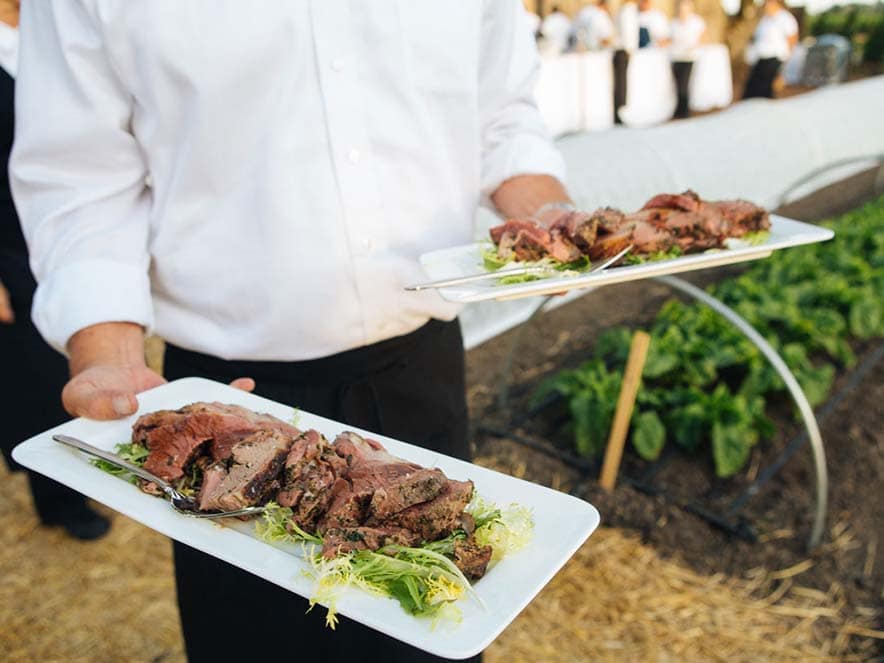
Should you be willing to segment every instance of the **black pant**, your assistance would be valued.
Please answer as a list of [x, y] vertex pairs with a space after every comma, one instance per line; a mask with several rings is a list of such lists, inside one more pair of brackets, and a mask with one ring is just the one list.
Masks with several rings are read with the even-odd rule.
[[773, 83], [779, 72], [783, 61], [776, 58], [764, 58], [758, 60], [751, 71], [745, 87], [743, 98], [752, 98], [756, 97], [767, 98], [773, 98]]
[[[260, 362], [226, 361], [170, 347], [166, 349], [165, 368], [166, 378], [201, 376], [224, 382], [243, 376], [254, 377], [260, 395], [310, 412], [465, 459], [469, 457], [462, 339], [458, 322], [431, 321], [414, 333], [326, 358], [302, 362]], [[241, 660], [303, 660], [355, 663], [431, 661], [441, 660], [344, 618], [333, 632], [324, 626], [324, 608], [305, 614], [307, 601], [259, 578], [177, 542], [174, 547], [179, 607], [189, 663]], [[232, 628], [239, 636], [225, 635], [224, 628]]]
[[676, 84], [677, 104], [674, 116], [676, 118], [686, 118], [690, 116], [689, 99], [689, 86], [693, 63], [689, 61], [685, 62], [672, 62], [672, 69]]
[[622, 123], [619, 113], [620, 108], [626, 105], [627, 101], [627, 74], [629, 58], [629, 53], [624, 50], [615, 50], [613, 57], [613, 81], [614, 87], [613, 91], [614, 101], [614, 117], [616, 125]]
[[[24, 440], [70, 419], [61, 403], [61, 393], [69, 374], [66, 360], [45, 342], [31, 321], [30, 313], [33, 296], [36, 286], [25, 255], [4, 250], [0, 252], [0, 280], [9, 293], [15, 317], [14, 324], [0, 324], [0, 357], [5, 375], [16, 384], [14, 388], [4, 390], [3, 400], [4, 422], [0, 448], [11, 470], [23, 469], [10, 457], [13, 447]], [[43, 523], [57, 522], [65, 509], [81, 507], [87, 499], [81, 494], [37, 473], [27, 472], [35, 508]]]

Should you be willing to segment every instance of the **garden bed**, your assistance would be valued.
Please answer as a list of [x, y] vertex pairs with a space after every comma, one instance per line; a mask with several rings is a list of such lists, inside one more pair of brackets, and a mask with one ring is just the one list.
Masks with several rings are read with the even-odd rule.
[[[498, 373], [513, 337], [513, 332], [471, 352], [468, 358], [471, 412], [476, 426], [476, 452], [482, 463], [580, 495], [598, 506], [605, 525], [633, 529], [665, 555], [682, 560], [703, 573], [723, 572], [743, 577], [760, 567], [779, 572], [783, 583], [797, 582], [819, 590], [841, 592], [847, 605], [864, 615], [884, 600], [884, 541], [879, 541], [880, 524], [884, 521], [884, 497], [881, 478], [884, 474], [884, 363], [881, 338], [850, 341], [856, 364], [839, 367], [829, 393], [839, 401], [816, 409], [827, 414], [821, 424], [830, 475], [830, 501], [826, 534], [822, 545], [810, 555], [806, 552], [814, 503], [814, 476], [810, 449], [806, 444], [738, 512], [728, 513], [728, 505], [763, 471], [802, 430], [785, 395], [768, 398], [767, 414], [774, 424], [774, 434], [753, 447], [746, 465], [730, 479], [718, 478], [707, 448], [693, 455], [671, 444], [657, 463], [643, 460], [631, 449], [624, 458], [623, 477], [613, 495], [604, 494], [597, 486], [598, 466], [574, 453], [573, 433], [563, 426], [562, 409], [553, 405], [520, 422], [518, 415], [530, 409], [532, 392], [542, 379], [563, 368], [576, 366], [593, 351], [597, 338], [606, 330], [621, 324], [633, 328], [648, 327], [672, 292], [657, 283], [640, 283], [604, 288], [536, 319], [525, 331], [514, 366], [515, 383], [505, 412], [495, 403]], [[694, 275], [690, 280], [702, 286], [742, 272], [733, 268]], [[698, 515], [699, 509], [722, 518], [729, 531]], [[755, 544], [742, 537], [756, 536]]]

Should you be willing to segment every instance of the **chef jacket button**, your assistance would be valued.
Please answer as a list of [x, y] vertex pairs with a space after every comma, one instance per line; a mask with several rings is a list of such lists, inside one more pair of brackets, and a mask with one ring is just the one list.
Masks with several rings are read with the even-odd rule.
[[348, 154], [348, 158], [350, 162], [355, 164], [360, 161], [361, 155], [358, 149], [352, 148]]
[[343, 58], [336, 58], [332, 60], [331, 65], [332, 70], [336, 72], [340, 72], [344, 69], [345, 63]]

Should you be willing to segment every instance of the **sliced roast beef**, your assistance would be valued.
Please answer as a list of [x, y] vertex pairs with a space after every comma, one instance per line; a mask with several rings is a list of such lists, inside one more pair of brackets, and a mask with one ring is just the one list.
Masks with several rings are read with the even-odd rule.
[[212, 464], [205, 472], [198, 500], [200, 510], [232, 510], [262, 503], [269, 494], [279, 488], [279, 476], [294, 439], [291, 435], [280, 431], [264, 430], [251, 435], [231, 448], [229, 456]]
[[133, 441], [147, 447], [150, 453], [144, 467], [161, 478], [171, 481], [178, 479], [184, 474], [184, 468], [200, 453], [207, 450], [215, 460], [228, 457], [232, 447], [259, 430], [275, 430], [291, 435], [299, 434], [296, 428], [270, 415], [256, 413], [240, 406], [217, 403], [195, 403], [174, 411], [164, 410], [139, 417], [133, 428]]
[[526, 219], [512, 219], [490, 229], [491, 238], [497, 246], [499, 257], [503, 259], [515, 258], [524, 261], [534, 261], [542, 259], [548, 256], [564, 262], [570, 262], [580, 257], [581, 252], [568, 238], [558, 231], [552, 233], [545, 227], [534, 220]]
[[[383, 524], [402, 527], [419, 534], [422, 540], [431, 541], [447, 536], [453, 531], [461, 527], [461, 517], [465, 508], [472, 498], [473, 486], [471, 481], [448, 480], [440, 494], [431, 500], [417, 504], [384, 519]], [[366, 524], [373, 525], [381, 524], [369, 518]]]
[[318, 520], [326, 510], [332, 498], [334, 485], [346, 467], [346, 461], [336, 454], [332, 446], [321, 434], [314, 430], [308, 430], [295, 441], [286, 459], [283, 475], [283, 486], [276, 499], [280, 505], [292, 508], [294, 521], [301, 527], [310, 530], [314, 528]]
[[461, 539], [454, 542], [454, 563], [469, 580], [476, 580], [484, 576], [493, 553], [492, 547], [488, 545], [480, 546], [471, 538], [465, 539]]
[[691, 190], [688, 190], [680, 194], [658, 194], [645, 203], [642, 209], [646, 210], [655, 208], [677, 210], [692, 212], [698, 211], [702, 202], [698, 194]]
[[413, 546], [420, 543], [420, 537], [415, 533], [403, 528], [386, 526], [382, 527], [367, 527], [333, 528], [324, 533], [322, 555], [329, 559], [338, 555], [360, 550], [370, 550], [374, 551], [388, 545]]
[[352, 432], [345, 432], [338, 436], [334, 443], [335, 452], [346, 461], [346, 473], [333, 488], [331, 503], [320, 524], [320, 530], [358, 525], [369, 519], [379, 522], [389, 515], [433, 498], [440, 493], [447, 480], [441, 470], [424, 468], [391, 455], [376, 441], [364, 438]]
[[747, 233], [768, 230], [770, 226], [770, 220], [767, 211], [760, 207], [744, 200], [733, 200], [708, 203], [710, 207], [714, 208], [721, 216], [729, 221], [731, 225], [731, 237], [739, 237]]
[[596, 238], [599, 220], [592, 215], [582, 212], [574, 211], [566, 214], [551, 225], [550, 230], [552, 235], [559, 234], [580, 250], [570, 261], [576, 260], [583, 253], [587, 252], [594, 242]]

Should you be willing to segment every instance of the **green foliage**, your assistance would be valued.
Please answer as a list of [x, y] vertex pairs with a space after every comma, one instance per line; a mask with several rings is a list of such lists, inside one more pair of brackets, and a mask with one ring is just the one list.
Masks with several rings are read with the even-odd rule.
[[[788, 249], [754, 265], [741, 275], [710, 287], [710, 292], [745, 318], [776, 348], [797, 379], [811, 404], [817, 406], [827, 398], [838, 366], [851, 367], [856, 361], [849, 339], [864, 340], [884, 336], [884, 198], [839, 218], [836, 238], [828, 243]], [[702, 304], [671, 300], [664, 304], [650, 328], [651, 342], [630, 433], [632, 445], [642, 458], [655, 460], [669, 439], [690, 452], [710, 445], [717, 475], [730, 477], [743, 467], [754, 444], [773, 433], [773, 425], [765, 413], [768, 398], [786, 389], [784, 383], [755, 346], [720, 315]], [[598, 455], [604, 450], [621, 384], [621, 370], [629, 352], [632, 330], [622, 327], [606, 330], [596, 342], [594, 357], [578, 368], [563, 371], [546, 380], [535, 394], [535, 403], [555, 392], [567, 399], [576, 450], [582, 456]]]
[[[114, 453], [122, 459], [130, 463], [139, 467], [143, 466], [149, 454], [149, 449], [136, 443], [122, 443], [115, 446]], [[133, 483], [137, 483], [137, 478], [126, 470], [110, 462], [100, 459], [91, 459], [89, 462], [98, 468], [108, 473]]]

